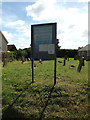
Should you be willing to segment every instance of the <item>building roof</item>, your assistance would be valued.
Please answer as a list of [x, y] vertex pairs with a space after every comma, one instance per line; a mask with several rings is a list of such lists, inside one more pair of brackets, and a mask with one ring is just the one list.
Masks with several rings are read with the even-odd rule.
[[8, 44], [8, 42], [7, 40], [1, 31], [0, 29], [0, 32], [3, 37]]
[[12, 45], [8, 45], [8, 51], [13, 51], [17, 50], [16, 46], [13, 44]]
[[90, 44], [87, 45], [79, 50], [80, 51], [86, 51], [90, 50]]

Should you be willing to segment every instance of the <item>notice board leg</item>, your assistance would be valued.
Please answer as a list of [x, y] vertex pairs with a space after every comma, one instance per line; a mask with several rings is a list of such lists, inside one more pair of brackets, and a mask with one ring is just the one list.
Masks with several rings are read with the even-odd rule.
[[33, 63], [34, 65], [34, 60], [32, 58], [32, 83], [34, 83], [34, 70]]
[[54, 69], [54, 86], [56, 83], [56, 60], [55, 58]]

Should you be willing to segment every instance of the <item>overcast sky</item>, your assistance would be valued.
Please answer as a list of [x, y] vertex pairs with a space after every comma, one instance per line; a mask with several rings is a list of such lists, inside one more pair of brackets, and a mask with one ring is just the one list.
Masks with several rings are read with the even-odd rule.
[[61, 48], [70, 49], [76, 49], [79, 47], [80, 47], [84, 46], [88, 44], [88, 0], [76, 0], [76, 2], [71, 0], [34, 0], [26, 2], [23, 0], [21, 0], [25, 2], [14, 2], [17, 0], [13, 0], [14, 1], [12, 2], [6, 2], [8, 1], [12, 1], [12, 0], [2, 0], [4, 1], [0, 3], [1, 10], [0, 11], [0, 15], [2, 12], [2, 16], [1, 18], [0, 17], [0, 22], [1, 24], [1, 19], [2, 18], [2, 24], [2, 28], [0, 28], [2, 31], [7, 40], [8, 40], [9, 44], [15, 44], [18, 49], [21, 48], [27, 48], [30, 46], [31, 42], [31, 25], [33, 24], [48, 23], [57, 22], [57, 38], [60, 39], [60, 44]]

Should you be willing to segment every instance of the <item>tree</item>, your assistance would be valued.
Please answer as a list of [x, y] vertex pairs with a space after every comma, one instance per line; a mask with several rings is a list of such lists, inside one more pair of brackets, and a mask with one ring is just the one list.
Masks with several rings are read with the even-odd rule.
[[56, 42], [57, 50], [58, 51], [59, 50], [61, 46], [59, 46], [59, 39], [57, 39], [57, 44]]
[[82, 46], [83, 47], [78, 47], [78, 50], [82, 49], [84, 47]]

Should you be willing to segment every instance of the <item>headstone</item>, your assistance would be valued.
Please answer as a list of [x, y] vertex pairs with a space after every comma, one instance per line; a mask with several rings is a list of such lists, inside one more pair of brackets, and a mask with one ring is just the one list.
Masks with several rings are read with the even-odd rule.
[[24, 61], [24, 57], [22, 55], [22, 65]]
[[77, 70], [77, 72], [80, 72], [82, 67], [82, 63], [80, 59], [79, 64]]
[[67, 60], [67, 55], [65, 55], [65, 60]]
[[37, 66], [35, 62], [34, 64], [34, 68], [37, 68]]
[[39, 63], [43, 64], [42, 63], [42, 60], [40, 58]]
[[84, 62], [84, 58], [82, 58], [82, 66], [85, 66]]
[[64, 66], [66, 65], [66, 60], [64, 59], [63, 67]]
[[29, 58], [27, 58], [27, 61], [29, 61]]
[[60, 61], [58, 61], [58, 63], [63, 63]]
[[72, 65], [68, 68], [70, 69], [75, 68], [75, 67], [76, 66]]
[[76, 56], [74, 56], [74, 60], [76, 60]]

